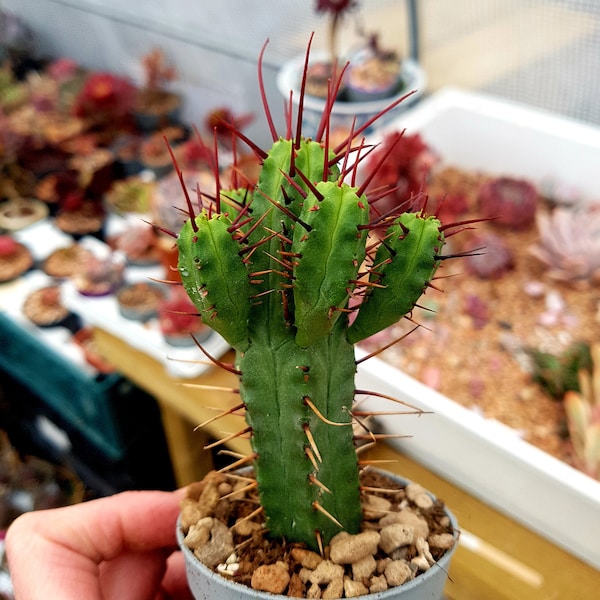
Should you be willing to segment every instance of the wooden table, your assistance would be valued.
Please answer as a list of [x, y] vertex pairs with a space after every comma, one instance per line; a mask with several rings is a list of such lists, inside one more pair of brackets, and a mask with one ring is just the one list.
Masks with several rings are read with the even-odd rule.
[[[600, 596], [600, 572], [586, 564], [465, 492], [419, 464], [383, 444], [368, 454], [369, 458], [395, 461], [385, 467], [420, 483], [444, 500], [457, 516], [463, 535], [449, 574], [446, 594], [449, 600], [594, 600]], [[222, 391], [238, 386], [235, 376], [221, 369], [212, 369], [195, 379], [177, 380], [168, 375], [162, 365], [147, 355], [132, 348], [122, 340], [96, 328], [95, 337], [100, 351], [119, 367], [123, 374], [155, 397], [161, 408], [163, 423], [177, 482], [184, 485], [200, 478], [212, 465], [212, 455], [202, 448], [213, 439], [239, 431], [242, 426], [241, 416], [230, 415], [201, 429], [195, 429], [196, 425], [239, 403], [239, 395]], [[236, 438], [226, 444], [234, 452], [248, 453], [248, 440]], [[230, 353], [224, 361], [233, 359]]]

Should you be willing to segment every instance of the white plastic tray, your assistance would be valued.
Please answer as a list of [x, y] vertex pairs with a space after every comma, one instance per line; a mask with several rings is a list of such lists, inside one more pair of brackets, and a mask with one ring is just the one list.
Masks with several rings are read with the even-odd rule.
[[[443, 396], [379, 359], [374, 358], [360, 364], [357, 383], [359, 389], [370, 389], [392, 395], [433, 413], [419, 417], [386, 417], [381, 421], [385, 431], [410, 433], [410, 438], [392, 442], [403, 452], [449, 480], [595, 567], [600, 569], [600, 482], [594, 480], [519, 438], [516, 432], [494, 421], [488, 420]], [[389, 127], [397, 129], [407, 128], [407, 133], [420, 132], [427, 144], [438, 153], [444, 163], [464, 168], [525, 177], [541, 185], [549, 180], [578, 189], [583, 198], [600, 200], [600, 129], [498, 99], [455, 89], [446, 89], [425, 100], [416, 107], [400, 115]], [[375, 410], [384, 410], [384, 401], [371, 396], [367, 403]]]

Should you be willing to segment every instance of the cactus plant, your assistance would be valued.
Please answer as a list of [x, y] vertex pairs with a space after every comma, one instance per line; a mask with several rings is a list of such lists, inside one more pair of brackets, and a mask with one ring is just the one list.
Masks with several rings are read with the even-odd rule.
[[[370, 221], [369, 205], [377, 200], [377, 195], [365, 196], [370, 177], [358, 184], [357, 167], [365, 153], [363, 143], [355, 141], [371, 123], [354, 131], [342, 147], [329, 148], [328, 111], [324, 113], [320, 130], [313, 140], [301, 135], [302, 111], [294, 135], [288, 113], [287, 136], [278, 136], [262, 88], [261, 92], [274, 145], [265, 152], [236, 131], [262, 159], [262, 167], [257, 186], [225, 191], [217, 188], [214, 198], [198, 192], [198, 208], [186, 192], [189, 218], [177, 237], [181, 280], [204, 322], [220, 334], [236, 351], [235, 369], [239, 375], [241, 396], [246, 412], [246, 433], [251, 432], [252, 457], [262, 505], [271, 535], [319, 549], [341, 530], [356, 534], [362, 518], [359, 496], [359, 471], [353, 431], [356, 363], [354, 345], [409, 314], [431, 280], [443, 257], [444, 229], [437, 218], [422, 212], [381, 215], [376, 222]], [[370, 238], [369, 231], [385, 222], [388, 228], [382, 239]], [[332, 106], [336, 86], [332, 83], [327, 106]], [[310, 55], [306, 54], [304, 79]]]

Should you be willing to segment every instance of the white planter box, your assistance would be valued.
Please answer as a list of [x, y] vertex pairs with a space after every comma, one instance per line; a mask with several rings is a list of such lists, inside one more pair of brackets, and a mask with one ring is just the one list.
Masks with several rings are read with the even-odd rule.
[[[387, 393], [434, 414], [419, 417], [382, 417], [381, 424], [386, 432], [405, 432], [413, 437], [392, 442], [400, 450], [488, 504], [496, 508], [595, 567], [600, 569], [600, 482], [594, 480], [519, 438], [516, 432], [495, 421], [486, 419], [434, 391], [381, 360], [374, 358], [360, 364], [357, 381], [358, 388]], [[432, 96], [398, 117], [390, 127], [397, 129], [407, 128], [407, 134], [420, 132], [427, 144], [440, 155], [443, 163], [469, 169], [480, 169], [490, 173], [523, 176], [539, 185], [548, 179], [577, 188], [586, 199], [600, 200], [600, 129], [504, 101], [454, 89], [446, 89]], [[375, 410], [389, 409], [389, 402], [370, 396], [368, 406]]]

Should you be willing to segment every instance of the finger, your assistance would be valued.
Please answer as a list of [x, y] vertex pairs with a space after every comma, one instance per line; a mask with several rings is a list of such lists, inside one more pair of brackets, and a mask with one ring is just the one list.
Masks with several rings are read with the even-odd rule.
[[22, 516], [31, 532], [55, 544], [70, 548], [99, 563], [104, 560], [110, 560], [125, 550], [146, 550], [171, 546], [176, 547], [175, 524], [180, 507], [181, 494], [172, 492], [127, 492], [69, 507], [28, 513]]
[[167, 552], [158, 550], [147, 552], [136, 552], [126, 553], [113, 560], [101, 564], [99, 568], [100, 585], [102, 592], [102, 598], [111, 599], [122, 599], [151, 600], [155, 598], [156, 592], [160, 587], [166, 568]]
[[189, 589], [186, 575], [184, 557], [182, 552], [178, 551], [170, 555], [167, 564], [167, 570], [163, 578], [162, 587], [165, 592], [167, 598], [182, 600], [193, 600], [193, 596]]
[[101, 598], [97, 582], [99, 570], [97, 565], [106, 560], [110, 561], [124, 552], [141, 551], [176, 546], [175, 525], [182, 493], [154, 492], [126, 492], [114, 496], [65, 508], [27, 513], [18, 518], [7, 531], [6, 548], [15, 590], [24, 592], [15, 597], [31, 599], [54, 597], [66, 600], [72, 598]]

